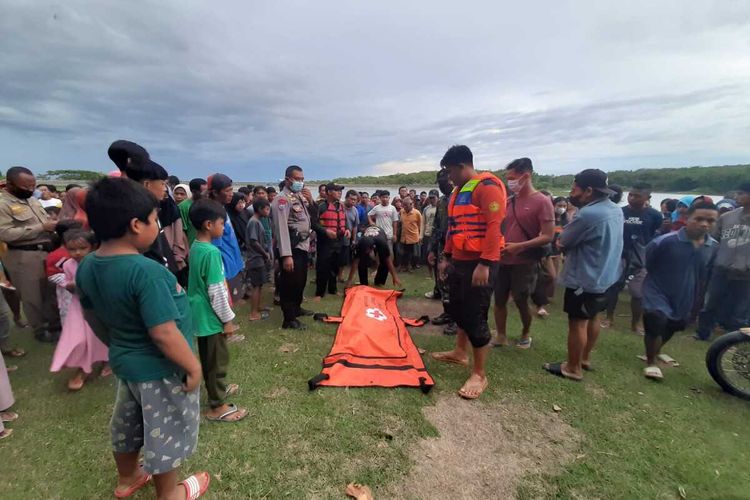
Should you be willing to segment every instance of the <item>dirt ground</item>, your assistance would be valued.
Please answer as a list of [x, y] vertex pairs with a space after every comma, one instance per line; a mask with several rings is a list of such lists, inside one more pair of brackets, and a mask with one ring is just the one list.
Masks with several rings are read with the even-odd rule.
[[[403, 317], [416, 319], [424, 315], [428, 315], [431, 319], [443, 313], [443, 309], [441, 301], [422, 298], [399, 299], [398, 306], [402, 316]], [[410, 333], [420, 333], [434, 335], [441, 335], [445, 326], [438, 326], [428, 323], [421, 327], [409, 327]]]
[[539, 473], [556, 473], [566, 464], [574, 460], [581, 436], [553, 412], [543, 413], [521, 403], [500, 403], [488, 404], [465, 401], [453, 396], [447, 396], [440, 399], [436, 405], [424, 409], [425, 415], [440, 433], [440, 437], [424, 439], [409, 450], [414, 466], [410, 474], [385, 497], [391, 498], [420, 499], [444, 498], [459, 499], [493, 498], [514, 499], [520, 481], [524, 476]]

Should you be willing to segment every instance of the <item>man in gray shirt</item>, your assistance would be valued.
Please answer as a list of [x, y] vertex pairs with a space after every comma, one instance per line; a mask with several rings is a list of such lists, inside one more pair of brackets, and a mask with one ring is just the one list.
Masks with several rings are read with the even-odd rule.
[[590, 370], [590, 354], [594, 347], [600, 331], [599, 314], [606, 306], [605, 292], [619, 277], [620, 261], [623, 245], [623, 232], [624, 222], [622, 210], [608, 198], [612, 192], [609, 188], [606, 173], [597, 169], [587, 169], [576, 175], [570, 194], [570, 202], [580, 209], [575, 217], [564, 229], [559, 240], [559, 244], [566, 256], [561, 282], [565, 286], [564, 309], [569, 318], [568, 355], [566, 362], [544, 364], [544, 369], [555, 375], [577, 381], [583, 380], [583, 370]]
[[720, 243], [711, 276], [703, 309], [700, 314], [695, 338], [699, 340], [708, 340], [711, 335], [711, 330], [718, 324], [730, 332], [748, 325], [748, 317], [750, 313], [750, 181], [738, 185], [736, 198], [739, 208], [721, 215], [712, 235]]

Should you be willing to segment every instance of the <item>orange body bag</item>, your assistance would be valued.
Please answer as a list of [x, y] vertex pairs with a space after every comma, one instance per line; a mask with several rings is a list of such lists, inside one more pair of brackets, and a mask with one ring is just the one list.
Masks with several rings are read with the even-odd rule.
[[414, 320], [401, 317], [397, 305], [397, 299], [403, 294], [399, 291], [381, 290], [361, 285], [347, 290], [346, 297], [341, 311], [342, 317], [329, 317], [325, 315], [316, 315], [316, 319], [331, 323], [340, 323], [330, 353], [324, 358], [322, 372], [308, 381], [309, 389], [313, 390], [320, 386], [353, 387], [418, 387], [426, 394], [434, 385], [434, 381], [427, 371], [419, 353], [411, 338], [406, 326], [423, 326], [425, 319]]

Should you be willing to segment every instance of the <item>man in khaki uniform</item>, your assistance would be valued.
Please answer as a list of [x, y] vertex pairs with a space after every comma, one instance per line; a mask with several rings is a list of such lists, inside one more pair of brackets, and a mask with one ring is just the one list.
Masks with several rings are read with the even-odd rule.
[[47, 280], [45, 273], [45, 262], [48, 252], [52, 250], [52, 237], [56, 223], [51, 221], [39, 201], [32, 196], [36, 185], [36, 180], [32, 172], [24, 167], [11, 167], [6, 174], [7, 182], [6, 188], [0, 191], [0, 241], [7, 243], [8, 249], [3, 262], [21, 299], [28, 322], [33, 329], [36, 339], [43, 342], [55, 342], [59, 336], [60, 322], [54, 288]]
[[275, 245], [279, 255], [281, 270], [277, 286], [279, 291], [283, 320], [282, 328], [302, 330], [306, 328], [297, 318], [311, 313], [301, 307], [304, 289], [306, 284], [309, 259], [311, 224], [317, 220], [317, 210], [310, 192], [304, 185], [304, 177], [302, 169], [297, 166], [291, 166], [286, 169], [283, 189], [271, 204], [271, 215]]

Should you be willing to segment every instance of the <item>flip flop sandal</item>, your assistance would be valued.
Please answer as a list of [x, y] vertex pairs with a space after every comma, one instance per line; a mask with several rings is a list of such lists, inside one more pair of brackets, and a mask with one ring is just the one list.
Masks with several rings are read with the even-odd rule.
[[8, 422], [12, 422], [18, 419], [19, 417], [20, 416], [16, 413], [11, 411], [3, 411], [5, 412], [0, 412], [0, 419], [1, 419], [3, 423]]
[[226, 396], [231, 396], [236, 395], [239, 391], [239, 385], [233, 383], [228, 385], [226, 390], [225, 392]]
[[590, 364], [583, 364], [582, 362], [582, 369], [585, 371], [591, 372], [595, 371], [595, 368]]
[[657, 357], [658, 360], [670, 366], [675, 367], [679, 367], [680, 363], [670, 356], [666, 354], [659, 354]]
[[232, 334], [227, 336], [226, 342], [229, 343], [236, 343], [241, 342], [245, 340], [245, 335], [241, 334]]
[[195, 500], [203, 495], [207, 490], [209, 486], [210, 482], [210, 475], [207, 473], [205, 473], [207, 478], [206, 484], [201, 487], [200, 482], [196, 476], [196, 473], [190, 476], [178, 484], [185, 486], [186, 494], [186, 500]]
[[260, 312], [260, 317], [258, 318], [254, 318], [250, 317], [248, 321], [258, 321], [265, 320], [269, 319], [270, 315], [268, 311], [262, 310]]
[[[208, 421], [232, 423], [240, 421], [246, 417], [248, 413], [246, 409], [242, 409], [238, 407], [234, 404], [230, 404], [228, 410], [222, 414], [217, 417], [206, 415], [206, 418]], [[227, 418], [233, 415], [238, 413], [242, 414], [239, 418], [233, 419]]]
[[520, 348], [521, 349], [528, 349], [530, 348], [532, 343], [532, 339], [530, 338], [526, 338], [528, 339], [519, 339], [516, 343], [516, 347]]
[[478, 399], [488, 386], [488, 382], [486, 378], [485, 379], [483, 383], [482, 382], [481, 388], [476, 395], [470, 396], [464, 393], [464, 389], [465, 385], [460, 390], [459, 388], [458, 394], [461, 398], [465, 399], [470, 400]]
[[10, 435], [13, 433], [13, 429], [5, 429], [1, 432], [0, 433], [0, 440], [10, 437]]
[[69, 381], [67, 385], [68, 389], [69, 390], [75, 392], [79, 391], [84, 387], [85, 383], [85, 378], [84, 378], [80, 380], [80, 382], [74, 384]]
[[649, 366], [645, 368], [643, 372], [645, 377], [650, 379], [657, 380], [663, 380], [663, 375], [659, 367], [653, 366]]
[[[657, 356], [657, 362], [663, 365], [664, 366], [679, 366], [679, 364], [675, 365], [668, 363], [663, 359], [662, 360], [661, 355]], [[637, 355], [636, 357], [642, 361], [647, 363], [647, 359], [646, 355]]]
[[578, 378], [574, 376], [569, 375], [563, 372], [562, 367], [562, 362], [558, 363], [547, 363], [543, 365], [543, 369], [550, 373], [559, 377], [578, 382], [582, 381], [582, 377]]
[[459, 360], [452, 358], [446, 356], [441, 353], [431, 353], [431, 357], [437, 361], [468, 367], [468, 360]]
[[8, 357], [15, 358], [19, 358], [24, 356], [27, 354], [23, 349], [17, 348], [13, 348], [13, 349], [2, 351], [2, 355]]
[[115, 489], [114, 496], [119, 499], [126, 498], [131, 496], [139, 490], [148, 484], [152, 479], [152, 475], [143, 473], [137, 481], [130, 485], [127, 489], [123, 490], [119, 490]]

